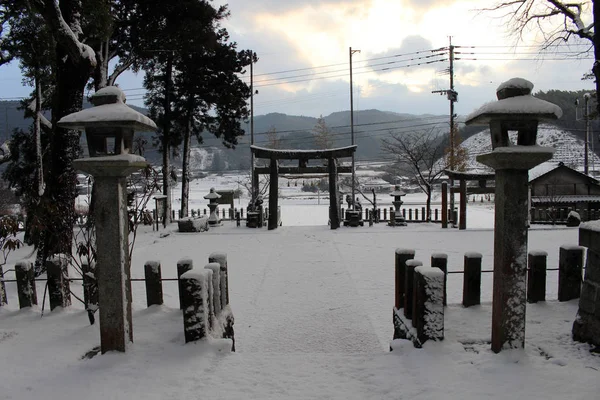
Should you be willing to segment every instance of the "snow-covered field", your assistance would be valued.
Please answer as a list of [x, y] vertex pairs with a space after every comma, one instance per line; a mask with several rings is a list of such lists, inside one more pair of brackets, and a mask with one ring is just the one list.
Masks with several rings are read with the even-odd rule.
[[[391, 354], [394, 250], [399, 247], [416, 249], [416, 258], [428, 263], [431, 253], [444, 251], [449, 257], [449, 270], [461, 270], [465, 251], [482, 252], [484, 270], [492, 268], [493, 230], [493, 204], [476, 202], [469, 204], [469, 230], [442, 229], [436, 224], [417, 224], [393, 228], [380, 224], [371, 227], [330, 229], [327, 225], [327, 200], [293, 198], [281, 200], [283, 227], [273, 231], [236, 227], [231, 221], [202, 233], [181, 235], [173, 224], [157, 232], [141, 225], [132, 262], [132, 277], [143, 278], [143, 264], [149, 260], [161, 260], [163, 278], [176, 277], [176, 262], [184, 257], [193, 259], [197, 269], [205, 266], [209, 253], [222, 250], [228, 254], [231, 305], [235, 316], [236, 353], [227, 352], [218, 342], [184, 344], [183, 325], [175, 282], [164, 282], [164, 306], [145, 307], [144, 283], [133, 282], [134, 342], [128, 353], [99, 355], [91, 359], [81, 358], [99, 343], [98, 325], [90, 326], [83, 308], [75, 299], [72, 308], [41, 314], [41, 308], [18, 310], [15, 285], [7, 283], [9, 306], [0, 308], [0, 357], [3, 367], [0, 377], [0, 399], [271, 399], [597, 399], [600, 387], [600, 357], [589, 352], [590, 346], [571, 341], [570, 333], [577, 309], [577, 301], [557, 303], [557, 271], [548, 271], [547, 302], [527, 306], [526, 349], [495, 354], [490, 351], [491, 299], [491, 273], [483, 274], [481, 306], [464, 309], [459, 305], [462, 293], [462, 274], [450, 274], [448, 282], [449, 305], [445, 315], [446, 339], [438, 343], [429, 342], [419, 351], [407, 343], [395, 342]], [[548, 268], [557, 267], [559, 245], [578, 243], [577, 228], [533, 228], [529, 231], [530, 249], [548, 251]], [[220, 176], [192, 184], [195, 208], [203, 208], [208, 187], [234, 188], [235, 180]], [[23, 248], [11, 258], [5, 270], [32, 250]], [[422, 202], [421, 195], [406, 196], [406, 202]], [[82, 286], [74, 281], [71, 288], [79, 295]], [[40, 284], [37, 291], [41, 299], [44, 287]]]

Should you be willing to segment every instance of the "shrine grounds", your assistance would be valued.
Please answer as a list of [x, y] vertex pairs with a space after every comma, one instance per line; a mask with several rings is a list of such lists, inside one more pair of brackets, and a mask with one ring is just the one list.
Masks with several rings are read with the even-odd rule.
[[[85, 359], [85, 354], [100, 344], [98, 325], [90, 326], [82, 305], [74, 298], [71, 308], [50, 312], [47, 305], [42, 318], [40, 306], [19, 311], [15, 285], [7, 282], [9, 305], [0, 309], [0, 399], [271, 399], [586, 399], [596, 399], [600, 385], [600, 356], [590, 353], [590, 346], [571, 341], [571, 328], [577, 311], [578, 301], [557, 302], [557, 271], [548, 271], [546, 302], [527, 305], [526, 349], [494, 353], [490, 350], [492, 273], [482, 274], [482, 305], [468, 308], [461, 307], [462, 273], [448, 275], [448, 305], [445, 316], [445, 341], [426, 343], [423, 349], [415, 349], [409, 341], [392, 341], [392, 311], [394, 299], [394, 250], [399, 247], [416, 250], [416, 258], [427, 264], [432, 253], [448, 253], [448, 271], [461, 271], [464, 252], [481, 252], [484, 271], [492, 269], [493, 237], [493, 203], [469, 203], [468, 230], [442, 229], [439, 224], [418, 223], [392, 228], [384, 224], [332, 230], [327, 226], [327, 200], [292, 196], [281, 201], [283, 226], [273, 231], [235, 226], [232, 220], [203, 233], [178, 233], [176, 223], [158, 231], [140, 225], [132, 262], [132, 278], [143, 278], [145, 261], [161, 261], [163, 278], [176, 278], [176, 261], [191, 257], [196, 268], [203, 268], [213, 251], [228, 253], [230, 302], [235, 318], [236, 353], [230, 353], [223, 340], [184, 344], [182, 315], [178, 307], [177, 283], [168, 281], [163, 282], [165, 305], [146, 308], [144, 282], [132, 281], [134, 342], [126, 354], [107, 354]], [[557, 268], [560, 245], [578, 243], [578, 228], [532, 226], [529, 232], [529, 249], [548, 251], [548, 268]], [[193, 208], [200, 208], [210, 182], [192, 183]], [[15, 261], [31, 255], [30, 247], [12, 254], [4, 270], [11, 269]], [[406, 196], [406, 203], [420, 203], [422, 196]], [[81, 284], [72, 282], [72, 292], [80, 296]], [[37, 288], [40, 300], [45, 290], [41, 281]]]

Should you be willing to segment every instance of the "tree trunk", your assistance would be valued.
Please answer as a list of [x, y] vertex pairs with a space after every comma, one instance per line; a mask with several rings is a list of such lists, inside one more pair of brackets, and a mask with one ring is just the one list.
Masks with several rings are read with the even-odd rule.
[[189, 166], [190, 160], [191, 140], [192, 122], [193, 118], [192, 111], [193, 107], [190, 100], [188, 111], [188, 122], [184, 133], [183, 142], [182, 178], [181, 179], [182, 184], [181, 203], [181, 214], [184, 219], [188, 215], [189, 193], [189, 183], [190, 179]]
[[430, 222], [431, 220], [431, 185], [427, 185], [426, 196], [427, 196], [426, 203], [426, 218], [427, 222]]
[[163, 227], [164, 226], [171, 222], [170, 171], [170, 130], [171, 126], [170, 99], [171, 83], [172, 71], [173, 57], [172, 53], [169, 53], [165, 74], [165, 91], [164, 114], [164, 121], [162, 141], [163, 163], [163, 193], [166, 197], [165, 204]]
[[48, 211], [47, 230], [45, 234], [44, 242], [45, 256], [58, 253], [71, 254], [73, 227], [75, 219], [74, 201], [77, 195], [76, 186], [76, 173], [71, 162], [78, 157], [80, 153], [79, 139], [80, 135], [78, 131], [70, 130], [57, 127], [56, 122], [64, 116], [81, 110], [85, 86], [90, 76], [90, 65], [80, 60], [73, 61], [62, 46], [58, 45], [57, 52], [57, 60], [61, 60], [57, 67], [57, 84], [52, 116], [53, 120], [53, 133], [50, 144], [51, 159], [45, 196], [47, 201]]
[[593, 3], [594, 34], [594, 57], [595, 61], [592, 70], [595, 77], [596, 90], [597, 102], [597, 111], [600, 116], [600, 38], [596, 32], [600, 27], [600, 2], [594, 0]]

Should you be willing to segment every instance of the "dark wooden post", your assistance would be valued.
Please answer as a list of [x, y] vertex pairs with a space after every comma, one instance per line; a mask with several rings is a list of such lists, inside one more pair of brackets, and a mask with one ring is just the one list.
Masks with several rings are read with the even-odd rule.
[[395, 301], [394, 305], [396, 309], [404, 308], [405, 286], [405, 281], [406, 261], [414, 259], [415, 254], [415, 250], [411, 249], [405, 249], [397, 248], [395, 251]]
[[395, 226], [395, 210], [391, 209], [390, 210], [390, 220], [389, 225], [393, 227]]
[[421, 261], [415, 260], [414, 259], [406, 261], [405, 276], [405, 281], [404, 310], [404, 314], [407, 318], [412, 319], [413, 303], [414, 297], [414, 270], [415, 268], [423, 265]]
[[83, 291], [84, 301], [85, 307], [88, 312], [94, 313], [98, 309], [99, 305], [98, 286], [98, 282], [96, 272], [96, 263], [92, 262], [91, 264], [85, 263], [82, 264]]
[[50, 258], [46, 263], [48, 284], [48, 291], [51, 311], [57, 307], [67, 307], [71, 305], [70, 290], [70, 286], [68, 278], [68, 264], [66, 256], [61, 255]]
[[431, 268], [438, 268], [444, 273], [443, 282], [443, 305], [446, 306], [447, 304], [447, 254], [443, 253], [433, 253], [431, 256]]
[[384, 208], [383, 211], [383, 216], [384, 214], [383, 221], [387, 221], [387, 208]]
[[181, 280], [181, 276], [186, 272], [192, 270], [193, 266], [193, 261], [190, 259], [182, 259], [177, 262], [177, 267], [178, 285], [179, 291], [180, 309], [183, 309], [184, 305], [183, 304], [183, 293], [184, 289], [183, 284]]
[[183, 319], [185, 342], [187, 343], [201, 339], [207, 336], [209, 329], [208, 289], [207, 287], [209, 270], [204, 269], [199, 271], [189, 270], [182, 274], [179, 279], [182, 287], [181, 298], [183, 309]]
[[442, 223], [442, 228], [447, 228], [448, 226], [448, 183], [446, 182], [442, 182], [442, 203], [441, 205], [442, 209], [441, 213]]
[[465, 230], [467, 226], [467, 190], [466, 181], [464, 178], [460, 180], [460, 207], [459, 226], [459, 230]]
[[214, 313], [217, 317], [221, 312], [222, 308], [221, 299], [221, 279], [220, 264], [215, 262], [209, 262], [205, 267], [205, 269], [210, 269], [212, 272], [212, 284], [213, 288], [212, 293], [213, 293], [212, 300], [212, 304], [214, 309]]
[[545, 301], [546, 287], [547, 261], [547, 253], [544, 251], [530, 251], [528, 255], [527, 293], [527, 302], [531, 303], [535, 303], [539, 301]]
[[421, 219], [422, 221], [426, 221], [427, 216], [426, 212], [426, 208], [424, 207], [422, 207], [421, 210]]
[[329, 209], [330, 229], [338, 229], [340, 226], [340, 220], [338, 204], [337, 193], [337, 164], [335, 159], [329, 157], [328, 161], [329, 183], [329, 192], [330, 202]]
[[207, 326], [209, 331], [212, 330], [216, 323], [215, 315], [214, 302], [214, 296], [213, 275], [213, 271], [209, 268], [205, 268], [206, 280], [206, 292], [207, 290], [206, 300], [208, 312], [208, 324]]
[[419, 219], [419, 209], [417, 208], [414, 209], [415, 213], [415, 221], [418, 221]]
[[471, 252], [464, 254], [464, 271], [463, 294], [462, 306], [467, 307], [480, 304], [481, 284], [481, 270], [482, 256], [480, 253]]
[[15, 266], [15, 275], [17, 283], [17, 287], [19, 303], [19, 307], [22, 308], [30, 307], [37, 304], [37, 296], [35, 282], [35, 277], [33, 265], [33, 262], [24, 260], [16, 263]]
[[580, 246], [561, 246], [559, 253], [559, 268], [558, 291], [558, 299], [560, 302], [575, 299], [580, 297], [582, 278], [584, 248]]
[[408, 215], [409, 213], [408, 220], [410, 221], [414, 220], [412, 218], [412, 211], [413, 211], [412, 209], [408, 209]]
[[373, 225], [373, 210], [371, 209], [368, 214], [369, 226], [372, 227]]
[[439, 211], [436, 207], [436, 209], [434, 209], [434, 221], [438, 221], [439, 219]]
[[0, 267], [0, 307], [4, 306], [4, 305], [8, 304], [7, 299], [5, 283], [3, 278], [4, 276], [1, 264]]
[[414, 306], [412, 323], [416, 330], [419, 341], [422, 344], [428, 340], [444, 340], [444, 310], [442, 298], [442, 290], [444, 274], [440, 269], [423, 266], [418, 266], [414, 272]]
[[268, 230], [275, 230], [278, 226], [278, 215], [277, 211], [278, 207], [278, 161], [274, 158], [270, 160], [270, 170], [269, 193], [269, 209]]
[[[162, 275], [160, 262], [156, 261], [147, 261], [144, 266], [147, 306], [149, 307], [153, 305], [161, 305], [164, 303], [163, 298]], [[179, 272], [178, 275], [182, 275]]]
[[218, 263], [220, 266], [220, 280], [221, 302], [221, 309], [225, 308], [229, 303], [229, 295], [228, 272], [227, 257], [226, 253], [216, 252], [210, 254], [208, 259], [209, 263]]

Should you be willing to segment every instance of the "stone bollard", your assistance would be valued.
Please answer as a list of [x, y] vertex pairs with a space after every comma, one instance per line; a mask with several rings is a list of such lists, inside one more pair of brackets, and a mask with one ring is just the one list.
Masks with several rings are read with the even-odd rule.
[[560, 247], [559, 256], [558, 300], [560, 302], [572, 300], [580, 297], [582, 278], [584, 248], [580, 246], [570, 246], [564, 245]]
[[236, 222], [236, 226], [239, 227], [241, 226], [241, 220], [240, 211], [237, 211], [236, 209], [235, 216]]
[[208, 259], [209, 263], [218, 263], [220, 266], [220, 280], [221, 302], [221, 309], [224, 309], [229, 303], [229, 295], [228, 274], [227, 257], [226, 253], [216, 252], [210, 254]]
[[58, 307], [67, 307], [71, 305], [70, 288], [68, 277], [68, 264], [66, 256], [62, 255], [57, 255], [47, 260], [46, 265], [48, 285], [48, 291], [51, 311]]
[[214, 313], [217, 317], [221, 312], [222, 307], [221, 306], [221, 294], [220, 267], [220, 263], [208, 263], [204, 268], [212, 270], [212, 275], [213, 297], [212, 302], [214, 309]]
[[448, 225], [448, 183], [444, 181], [443, 183], [442, 181], [442, 205], [441, 203], [442, 211], [441, 210], [442, 227], [443, 229], [447, 229]]
[[148, 307], [155, 305], [161, 305], [164, 303], [163, 294], [162, 278], [161, 265], [159, 261], [147, 261], [144, 265], [147, 306]]
[[417, 266], [414, 271], [414, 309], [412, 322], [417, 332], [417, 337], [422, 345], [426, 340], [444, 340], [444, 313], [443, 300], [444, 272], [439, 269], [425, 266]]
[[193, 260], [185, 258], [177, 261], [177, 269], [178, 283], [179, 291], [180, 309], [183, 309], [183, 284], [180, 278], [185, 272], [192, 270], [193, 266]]
[[481, 272], [482, 254], [474, 252], [469, 252], [464, 254], [464, 269], [463, 292], [463, 298], [462, 303], [463, 307], [468, 307], [480, 304], [481, 284]]
[[397, 310], [404, 307], [405, 285], [405, 278], [406, 262], [409, 260], [414, 259], [415, 254], [415, 250], [409, 249], [405, 249], [397, 248], [395, 251], [395, 301], [394, 306]]
[[209, 331], [212, 330], [216, 322], [215, 316], [214, 305], [214, 300], [213, 273], [212, 269], [204, 269], [207, 274], [207, 282], [206, 286], [207, 290], [207, 297], [208, 319], [208, 327]]
[[371, 209], [368, 214], [369, 227], [372, 227], [373, 225], [373, 219], [374, 215], [373, 214], [373, 210]]
[[386, 221], [387, 219], [387, 208], [384, 208], [383, 211], [383, 220]]
[[98, 290], [98, 283], [96, 273], [96, 265], [94, 261], [92, 264], [82, 263], [82, 275], [84, 303], [87, 311], [92, 314], [97, 310], [99, 305]]
[[547, 259], [547, 252], [543, 251], [529, 251], [528, 256], [527, 291], [527, 303], [536, 303], [539, 301], [545, 301], [546, 289]]
[[395, 212], [392, 208], [390, 211], [390, 220], [389, 225], [393, 227], [395, 227]]
[[421, 261], [415, 260], [414, 259], [406, 261], [405, 277], [404, 310], [404, 314], [407, 319], [412, 319], [413, 305], [414, 297], [414, 270], [415, 268], [423, 265]]
[[183, 273], [179, 278], [182, 288], [181, 297], [183, 313], [184, 334], [186, 343], [202, 339], [208, 336], [210, 324], [209, 323], [208, 292], [209, 275], [211, 271], [206, 269], [198, 271], [190, 270]]
[[433, 253], [431, 256], [431, 268], [438, 268], [444, 273], [443, 286], [443, 305], [446, 306], [447, 304], [447, 254], [443, 253]]
[[36, 290], [34, 269], [32, 261], [23, 260], [15, 263], [15, 274], [17, 285], [19, 304], [20, 309], [37, 305], [37, 294]]

